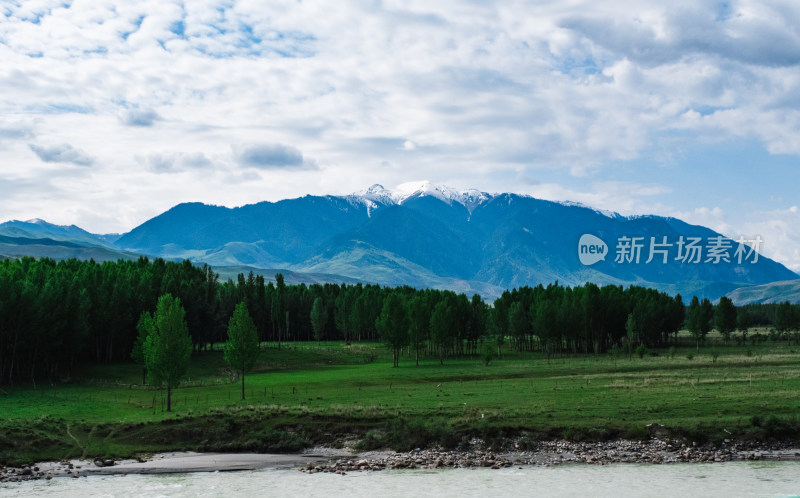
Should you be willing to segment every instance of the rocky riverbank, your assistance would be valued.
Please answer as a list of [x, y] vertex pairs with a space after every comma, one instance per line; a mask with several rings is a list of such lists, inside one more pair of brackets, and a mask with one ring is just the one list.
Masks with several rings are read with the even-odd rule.
[[478, 450], [472, 451], [451, 451], [430, 449], [399, 453], [373, 452], [336, 459], [328, 464], [318, 464], [308, 463], [298, 470], [312, 474], [322, 472], [342, 474], [355, 471], [375, 471], [389, 469], [423, 469], [487, 467], [493, 469], [527, 465], [549, 466], [563, 464], [590, 464], [601, 465], [618, 463], [658, 464], [681, 463], [712, 463], [747, 460], [800, 460], [800, 451], [787, 444], [764, 445], [726, 440], [718, 446], [692, 446], [668, 440], [631, 441], [622, 440], [596, 443], [578, 443], [566, 441], [545, 441], [534, 443], [533, 447], [524, 451], [500, 452]]
[[87, 470], [108, 467], [112, 467], [119, 462], [112, 459], [97, 459], [93, 461], [79, 460], [67, 460], [55, 462], [42, 462], [34, 465], [18, 467], [0, 467], [0, 482], [16, 482], [40, 479], [51, 479], [55, 477], [71, 477], [76, 478], [86, 475]]
[[[105, 459], [46, 462], [20, 467], [0, 467], [0, 484], [38, 479], [77, 478], [94, 475], [204, 472], [242, 470], [253, 470], [263, 468], [296, 468], [309, 474], [322, 473], [345, 474], [349, 472], [395, 469], [487, 468], [498, 469], [515, 466], [548, 466], [566, 464], [585, 464], [600, 465], [626, 463], [650, 464], [691, 463], [711, 463], [748, 460], [789, 460], [800, 461], [800, 450], [796, 444], [788, 443], [767, 444], [728, 440], [717, 445], [693, 445], [667, 439], [640, 441], [621, 440], [601, 442], [540, 441], [526, 444], [524, 449], [517, 448], [512, 451], [419, 449], [404, 453], [385, 451], [358, 453], [340, 449], [318, 448], [299, 454], [282, 455], [262, 454], [230, 454], [185, 452], [158, 454], [147, 458], [120, 460]], [[480, 441], [475, 441], [473, 447], [481, 447]]]

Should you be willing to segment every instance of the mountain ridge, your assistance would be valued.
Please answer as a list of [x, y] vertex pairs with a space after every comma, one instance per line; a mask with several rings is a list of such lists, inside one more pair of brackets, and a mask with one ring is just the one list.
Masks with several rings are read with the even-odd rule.
[[781, 303], [787, 301], [793, 304], [800, 304], [800, 279], [779, 281], [763, 284], [738, 288], [727, 294], [727, 297], [731, 299], [735, 305], [762, 304]]
[[[587, 232], [608, 242], [609, 253], [616, 249], [613, 241], [631, 235], [645, 242], [668, 237], [672, 252], [684, 236], [708, 242], [721, 235], [709, 229], [673, 218], [650, 215], [625, 216], [576, 203], [548, 201], [514, 193], [489, 193], [474, 189], [456, 189], [427, 182], [410, 182], [392, 190], [378, 184], [345, 196], [309, 196], [228, 208], [191, 204], [178, 205], [119, 238], [117, 246], [130, 250], [149, 250], [160, 256], [187, 257], [197, 262], [221, 260], [230, 265], [235, 263], [313, 273], [332, 274], [384, 285], [404, 284], [445, 288], [456, 284], [467, 291], [496, 293], [501, 289], [558, 281], [567, 285], [582, 285], [588, 281], [603, 285], [644, 285], [675, 293], [696, 293], [703, 297], [716, 298], [739, 287], [795, 278], [796, 274], [764, 256], [756, 265], [738, 265], [723, 261], [718, 264], [642, 263], [649, 255], [644, 247], [641, 264], [615, 263], [610, 257], [591, 266], [582, 265], [577, 254], [578, 238]], [[147, 227], [163, 217], [168, 226], [181, 226], [166, 239]], [[128, 245], [132, 240], [146, 241], [146, 245]], [[184, 210], [192, 212], [189, 217], [181, 216]]]
[[[572, 202], [554, 202], [514, 193], [489, 193], [474, 189], [456, 189], [424, 182], [409, 182], [391, 190], [378, 184], [344, 196], [307, 196], [273, 202], [266, 201], [231, 208], [194, 202], [178, 204], [119, 237], [94, 236], [98, 243], [116, 250], [169, 259], [186, 259], [219, 267], [280, 268], [297, 273], [387, 285], [445, 288], [495, 297], [504, 290], [527, 285], [547, 284], [556, 281], [573, 287], [590, 281], [599, 285], [643, 285], [672, 293], [716, 299], [736, 288], [798, 278], [796, 273], [762, 255], [757, 261], [736, 262], [736, 243], [705, 227], [689, 224], [679, 219], [652, 215], [625, 216]], [[679, 258], [686, 240], [703, 241], [700, 250], [712, 251], [714, 243], [728, 245], [728, 260], [695, 262]], [[605, 257], [586, 265], [579, 257], [579, 239], [588, 234], [603, 243]], [[624, 243], [636, 243], [637, 259], [626, 260]]]

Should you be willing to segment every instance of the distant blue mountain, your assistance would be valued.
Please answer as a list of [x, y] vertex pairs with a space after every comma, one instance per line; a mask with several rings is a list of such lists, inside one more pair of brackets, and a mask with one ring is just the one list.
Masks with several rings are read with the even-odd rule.
[[774, 282], [766, 284], [743, 287], [737, 289], [727, 294], [735, 305], [781, 303], [787, 301], [793, 304], [800, 304], [800, 279], [793, 280]]
[[[312, 273], [386, 285], [448, 288], [493, 297], [508, 288], [557, 282], [568, 285], [601, 284], [650, 286], [670, 293], [716, 299], [736, 288], [798, 278], [796, 274], [771, 259], [744, 252], [738, 262], [739, 244], [701, 226], [690, 225], [677, 219], [652, 216], [625, 217], [575, 204], [552, 202], [514, 194], [490, 194], [474, 190], [462, 191], [419, 182], [390, 191], [378, 185], [348, 196], [314, 196], [228, 208], [197, 203], [181, 204], [148, 221], [113, 242], [118, 249], [168, 258], [185, 258], [218, 266], [244, 266], [258, 268], [280, 268], [300, 273]], [[580, 261], [578, 242], [587, 233], [604, 242], [605, 259], [586, 266]], [[693, 242], [700, 252], [698, 261], [677, 259], [681, 243]], [[639, 246], [639, 259], [629, 258], [626, 248]], [[727, 257], [712, 257], [715, 247]], [[651, 246], [655, 250], [648, 264]]]
[[139, 256], [118, 249], [109, 241], [102, 236], [96, 236], [76, 226], [62, 226], [51, 224], [39, 219], [25, 221], [14, 220], [0, 224], [0, 257], [7, 257], [14, 258], [23, 256], [48, 257], [55, 259], [66, 259], [70, 258], [87, 259], [93, 259], [98, 262], [109, 261], [115, 261], [119, 259], [134, 259]]
[[31, 219], [33, 220], [23, 221], [13, 220], [0, 224], [0, 235], [8, 237], [35, 239], [49, 239], [59, 241], [67, 241], [73, 243], [79, 243], [86, 246], [109, 247], [113, 247], [112, 244], [104, 240], [99, 236], [90, 233], [74, 225], [66, 226], [55, 225], [40, 219]]

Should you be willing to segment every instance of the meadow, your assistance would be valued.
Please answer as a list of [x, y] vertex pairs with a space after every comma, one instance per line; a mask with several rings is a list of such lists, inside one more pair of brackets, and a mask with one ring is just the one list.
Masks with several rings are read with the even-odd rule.
[[166, 450], [294, 452], [308, 446], [353, 444], [362, 449], [385, 447], [401, 450], [430, 445], [459, 446], [476, 437], [499, 443], [510, 436], [521, 442], [552, 438], [580, 439], [648, 438], [648, 424], [662, 424], [671, 435], [689, 440], [735, 437], [760, 439], [797, 437], [800, 402], [800, 351], [793, 343], [768, 341], [751, 345], [724, 345], [713, 334], [699, 352], [686, 336], [680, 346], [644, 356], [583, 355], [548, 358], [540, 354], [505, 351], [487, 364], [481, 357], [422, 360], [417, 367], [411, 354], [402, 355], [399, 368], [392, 368], [392, 355], [382, 344], [341, 342], [265, 344], [255, 372], [245, 376], [246, 400], [241, 400], [241, 385], [227, 369], [219, 350], [194, 353], [188, 378], [173, 394], [172, 412], [165, 411], [164, 391], [142, 385], [141, 366], [125, 363], [86, 367], [75, 372], [72, 378], [48, 384], [4, 386], [0, 391], [0, 462], [17, 463], [72, 457], [121, 457]]

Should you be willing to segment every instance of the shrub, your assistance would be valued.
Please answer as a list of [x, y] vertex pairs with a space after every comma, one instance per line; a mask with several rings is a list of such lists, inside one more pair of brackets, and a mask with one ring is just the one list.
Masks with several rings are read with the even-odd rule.
[[643, 344], [640, 344], [636, 349], [635, 351], [637, 355], [638, 355], [640, 359], [644, 357], [645, 355], [649, 353], [649, 349]]
[[427, 421], [399, 417], [387, 421], [384, 432], [369, 431], [360, 444], [365, 448], [369, 446], [376, 447], [389, 447], [397, 451], [409, 451], [418, 447], [423, 448], [433, 444], [438, 444], [447, 448], [453, 448], [459, 445], [460, 435], [449, 426], [444, 420], [438, 419]]
[[369, 451], [378, 450], [386, 447], [386, 435], [382, 431], [376, 430], [369, 430], [362, 439], [357, 442], [355, 448], [361, 451]]
[[689, 353], [686, 355], [686, 359], [689, 360], [693, 360], [694, 356], [694, 354], [693, 353]]
[[494, 357], [493, 351], [491, 347], [487, 347], [484, 351], [482, 357], [483, 362], [485, 366], [488, 366], [493, 359]]

